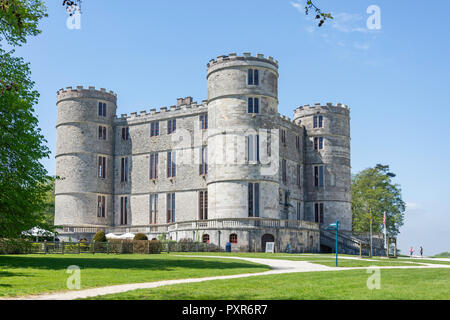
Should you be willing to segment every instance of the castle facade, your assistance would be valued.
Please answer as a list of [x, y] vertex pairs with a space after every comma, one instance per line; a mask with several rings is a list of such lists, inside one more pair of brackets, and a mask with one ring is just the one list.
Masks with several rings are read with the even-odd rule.
[[233, 250], [252, 251], [264, 251], [266, 242], [275, 242], [275, 250], [282, 251], [289, 244], [295, 252], [316, 252], [320, 250], [320, 228], [338, 220], [343, 230], [351, 231], [350, 166], [350, 120], [348, 107], [342, 104], [324, 104], [306, 105], [295, 109], [293, 120], [278, 114], [278, 62], [272, 57], [229, 54], [210, 61], [207, 66], [208, 99], [199, 104], [190, 97], [178, 99], [175, 106], [116, 116], [117, 98], [115, 93], [101, 89], [77, 87], [58, 90], [57, 96], [58, 121], [57, 126], [56, 175], [60, 177], [55, 186], [55, 224], [63, 227], [59, 234], [62, 239], [91, 238], [98, 229], [117, 234], [142, 232], [148, 235], [149, 239], [165, 237], [174, 240], [189, 239], [212, 243], [224, 248], [229, 241]]

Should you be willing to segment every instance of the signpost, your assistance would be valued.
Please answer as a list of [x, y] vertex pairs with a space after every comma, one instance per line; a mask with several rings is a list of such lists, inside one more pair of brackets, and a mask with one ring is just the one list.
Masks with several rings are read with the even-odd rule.
[[335, 247], [336, 255], [336, 268], [338, 265], [338, 233], [339, 223], [337, 220], [336, 223], [331, 224], [325, 229], [330, 230], [336, 230], [336, 243]]

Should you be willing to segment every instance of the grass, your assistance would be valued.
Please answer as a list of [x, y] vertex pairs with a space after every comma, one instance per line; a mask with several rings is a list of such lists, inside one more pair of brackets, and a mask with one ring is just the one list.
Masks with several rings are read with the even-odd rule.
[[73, 255], [16, 255], [0, 256], [0, 296], [14, 296], [35, 294], [67, 290], [66, 283], [70, 274], [66, 273], [67, 267], [73, 265], [79, 266], [81, 270], [81, 289], [118, 284], [146, 282], [173, 279], [196, 278], [214, 276], [262, 272], [270, 269], [266, 266], [239, 260], [183, 257], [176, 257], [171, 254], [149, 255], [132, 254], [128, 255], [85, 254]]
[[364, 270], [354, 270], [319, 272], [298, 273], [252, 277], [241, 279], [217, 280], [198, 283], [173, 285], [158, 288], [132, 291], [119, 294], [101, 296], [90, 299], [100, 300], [115, 299], [140, 300], [273, 300], [307, 300], [314, 299], [339, 300], [343, 299], [394, 300], [406, 299], [411, 300], [419, 299], [428, 300], [435, 300], [450, 299], [450, 269], [380, 269], [380, 289], [369, 290], [367, 286], [368, 277], [373, 276]]
[[444, 252], [440, 253], [434, 256], [434, 258], [450, 258], [450, 252]]

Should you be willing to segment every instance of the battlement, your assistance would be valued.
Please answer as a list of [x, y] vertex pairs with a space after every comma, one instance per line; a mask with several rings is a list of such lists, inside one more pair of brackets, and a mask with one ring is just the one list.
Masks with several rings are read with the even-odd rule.
[[328, 102], [324, 104], [318, 103], [313, 104], [315, 105], [306, 105], [300, 106], [294, 110], [294, 122], [298, 117], [309, 116], [318, 113], [333, 113], [340, 114], [348, 116], [350, 112], [350, 110], [348, 106], [344, 104], [340, 103], [335, 104]]
[[117, 98], [117, 94], [112, 91], [108, 91], [104, 88], [97, 89], [93, 86], [89, 86], [87, 89], [82, 86], [77, 86], [74, 88], [70, 86], [64, 89], [62, 88], [57, 91], [57, 101], [59, 102], [67, 99], [82, 98], [92, 98], [108, 100], [116, 103]]
[[188, 97], [186, 98], [181, 98], [177, 99], [177, 104], [169, 107], [164, 106], [159, 108], [159, 111], [155, 108], [150, 109], [148, 113], [146, 110], [139, 111], [139, 115], [137, 112], [131, 112], [130, 115], [126, 114], [121, 114], [121, 116], [116, 118], [118, 120], [130, 120], [139, 119], [150, 118], [154, 116], [163, 114], [168, 113], [171, 115], [176, 112], [177, 113], [181, 112], [194, 111], [203, 111], [201, 110], [207, 111], [207, 100], [203, 100], [201, 105], [196, 102], [197, 101], [192, 101], [192, 97]]
[[304, 110], [310, 108], [316, 108], [327, 107], [342, 108], [349, 109], [349, 107], [347, 105], [340, 103], [333, 105], [333, 103], [327, 102], [326, 104], [316, 103], [313, 105], [305, 104], [307, 105], [299, 106], [299, 107], [295, 109], [295, 111], [300, 110]]
[[278, 61], [274, 59], [274, 58], [270, 56], [266, 58], [265, 58], [263, 54], [257, 54], [256, 56], [252, 56], [251, 53], [249, 53], [245, 52], [242, 56], [239, 56], [235, 53], [231, 53], [228, 55], [223, 55], [219, 56], [215, 59], [211, 59], [207, 65], [208, 69], [222, 63], [233, 61], [256, 61], [268, 63], [278, 68]]

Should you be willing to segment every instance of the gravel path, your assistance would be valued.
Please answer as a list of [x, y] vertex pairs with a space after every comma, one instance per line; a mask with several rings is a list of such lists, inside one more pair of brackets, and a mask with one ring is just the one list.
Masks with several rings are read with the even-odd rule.
[[[86, 298], [109, 294], [115, 294], [140, 289], [146, 289], [175, 284], [203, 282], [204, 281], [231, 279], [276, 274], [324, 271], [338, 271], [347, 270], [368, 269], [368, 267], [330, 267], [312, 263], [307, 261], [300, 261], [273, 259], [250, 258], [240, 257], [206, 256], [196, 255], [183, 255], [183, 257], [193, 257], [229, 259], [237, 259], [267, 265], [273, 270], [262, 272], [223, 276], [216, 276], [200, 278], [187, 279], [169, 280], [141, 283], [117, 285], [88, 289], [70, 291], [55, 293], [49, 293], [40, 295], [16, 297], [12, 298], [0, 298], [0, 300], [69, 300]], [[428, 264], [421, 266], [387, 266], [375, 267], [382, 269], [391, 269], [450, 268], [450, 265]]]

